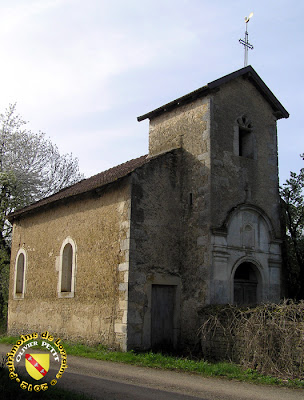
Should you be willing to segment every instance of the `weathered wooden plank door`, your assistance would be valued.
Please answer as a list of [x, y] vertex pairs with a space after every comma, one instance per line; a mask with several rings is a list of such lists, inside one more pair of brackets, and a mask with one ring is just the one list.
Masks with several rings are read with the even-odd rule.
[[152, 299], [151, 322], [151, 346], [153, 350], [172, 350], [174, 347], [174, 316], [175, 308], [176, 286], [170, 285], [152, 285]]

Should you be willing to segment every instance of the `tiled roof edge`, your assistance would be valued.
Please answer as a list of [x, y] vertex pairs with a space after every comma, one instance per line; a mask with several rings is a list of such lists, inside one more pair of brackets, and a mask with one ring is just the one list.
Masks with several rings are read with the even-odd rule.
[[137, 118], [139, 122], [148, 118], [151, 119], [156, 117], [161, 114], [172, 110], [206, 95], [215, 90], [220, 86], [241, 76], [247, 76], [255, 85], [260, 92], [269, 103], [277, 114], [277, 118], [288, 118], [289, 114], [283, 106], [251, 66], [248, 66], [241, 69], [213, 81], [204, 86], [181, 97], [168, 103]]
[[8, 220], [11, 222], [15, 219], [26, 214], [37, 210], [60, 201], [66, 200], [90, 192], [114, 182], [128, 175], [149, 161], [148, 154], [126, 162], [90, 177], [91, 178], [84, 179], [77, 183], [63, 189], [51, 195], [12, 213], [8, 216]]

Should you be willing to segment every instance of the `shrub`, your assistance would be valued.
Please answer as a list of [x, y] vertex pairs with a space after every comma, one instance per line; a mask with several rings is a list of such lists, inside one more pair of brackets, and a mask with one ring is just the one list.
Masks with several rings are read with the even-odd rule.
[[200, 331], [202, 347], [204, 355], [211, 358], [231, 360], [249, 368], [265, 374], [270, 374], [283, 377], [304, 379], [304, 301], [297, 303], [290, 300], [286, 300], [280, 304], [266, 304], [251, 308], [244, 309], [230, 305], [205, 307], [203, 314], [203, 324]]

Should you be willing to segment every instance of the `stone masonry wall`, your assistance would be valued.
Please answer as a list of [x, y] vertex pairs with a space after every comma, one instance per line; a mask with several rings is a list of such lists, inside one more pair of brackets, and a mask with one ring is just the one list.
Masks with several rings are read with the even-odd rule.
[[[132, 196], [130, 256], [129, 291], [128, 330], [128, 348], [146, 349], [151, 347], [151, 284], [176, 284], [180, 292], [180, 278], [181, 252], [180, 243], [181, 237], [180, 174], [181, 150], [175, 150], [153, 159], [135, 172], [132, 177]], [[179, 314], [177, 303], [175, 308], [176, 316], [176, 324], [178, 324]], [[176, 331], [176, 340], [179, 333]]]
[[[270, 106], [254, 86], [247, 79], [239, 78], [221, 87], [214, 97], [212, 107], [211, 146], [212, 150], [211, 175], [212, 227], [221, 227], [230, 210], [238, 204], [249, 203], [259, 207], [264, 210], [271, 220], [275, 230], [275, 234], [280, 238], [279, 211], [278, 173], [277, 139], [276, 119]], [[238, 156], [238, 125], [237, 120], [245, 116], [252, 126], [252, 130], [254, 157], [250, 158]]]
[[[11, 265], [9, 305], [8, 334], [12, 335], [23, 334], [30, 332], [48, 330], [62, 338], [103, 344], [124, 349], [126, 344], [126, 303], [128, 274], [130, 215], [130, 189], [127, 178], [118, 186], [108, 187], [101, 196], [88, 197], [72, 201], [19, 220], [14, 224]], [[62, 243], [68, 237], [72, 238], [76, 245], [77, 264], [76, 269], [75, 296], [71, 298], [58, 298], [57, 290], [59, 270], [59, 255]], [[24, 299], [14, 300], [13, 295], [16, 254], [20, 248], [24, 248], [27, 254], [26, 289]]]
[[178, 108], [154, 118], [150, 122], [149, 147], [149, 154], [152, 156], [175, 147], [182, 148], [180, 184], [181, 188], [181, 213], [179, 217], [181, 222], [180, 259], [180, 276], [182, 281], [181, 300], [181, 330], [180, 341], [182, 346], [187, 346], [188, 342], [194, 343], [197, 339], [196, 334], [198, 326], [197, 312], [205, 303], [211, 253], [210, 248], [210, 158], [210, 109], [211, 99], [209, 95], [204, 98], [196, 100], [192, 103]]

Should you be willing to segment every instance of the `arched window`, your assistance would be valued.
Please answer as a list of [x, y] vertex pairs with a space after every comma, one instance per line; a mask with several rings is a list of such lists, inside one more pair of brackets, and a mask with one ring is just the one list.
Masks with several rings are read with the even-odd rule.
[[15, 299], [19, 299], [24, 298], [25, 288], [25, 283], [26, 261], [26, 254], [24, 249], [20, 249], [17, 254], [15, 268], [15, 278], [14, 293], [14, 297]]
[[60, 257], [60, 269], [58, 287], [58, 293], [59, 297], [73, 297], [74, 295], [75, 282], [76, 260], [76, 247], [74, 242], [71, 238], [67, 238], [63, 243], [61, 248]]
[[61, 292], [71, 292], [72, 280], [72, 265], [73, 251], [72, 247], [70, 243], [67, 243], [64, 248], [62, 256], [62, 266], [61, 287]]

